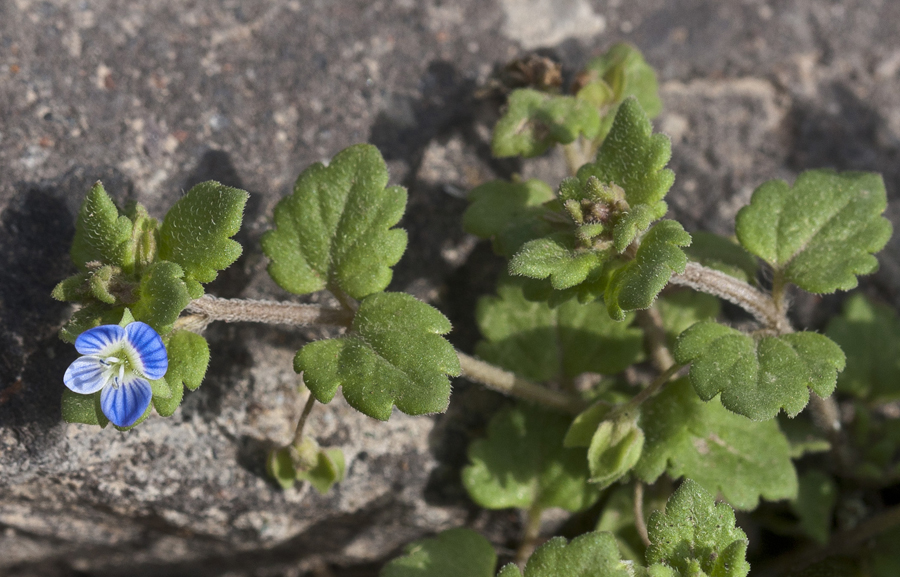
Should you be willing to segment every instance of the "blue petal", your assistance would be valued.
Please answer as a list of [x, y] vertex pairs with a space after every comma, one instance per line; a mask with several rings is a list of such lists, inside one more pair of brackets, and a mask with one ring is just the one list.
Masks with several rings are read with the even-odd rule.
[[167, 352], [160, 336], [152, 327], [142, 322], [132, 322], [124, 328], [128, 340], [134, 348], [138, 355], [142, 364], [138, 369], [144, 376], [151, 380], [163, 378], [168, 368], [168, 361]]
[[101, 389], [105, 383], [103, 373], [106, 367], [101, 362], [99, 358], [90, 356], [78, 358], [69, 366], [64, 375], [64, 382], [67, 387], [74, 392], [81, 394], [91, 394]]
[[110, 347], [122, 341], [125, 337], [125, 330], [121, 327], [117, 325], [102, 325], [86, 331], [79, 335], [75, 343], [76, 350], [83, 355], [99, 355]]
[[146, 411], [151, 401], [152, 393], [151, 386], [147, 380], [140, 378], [134, 377], [123, 381], [117, 389], [111, 385], [104, 388], [101, 394], [101, 410], [114, 425], [121, 427], [127, 427], [133, 425]]

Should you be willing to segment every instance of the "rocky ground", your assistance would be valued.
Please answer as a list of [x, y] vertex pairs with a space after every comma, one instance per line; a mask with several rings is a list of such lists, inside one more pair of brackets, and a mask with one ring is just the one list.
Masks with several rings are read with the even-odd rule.
[[[344, 447], [349, 478], [326, 497], [302, 486], [285, 492], [266, 480], [261, 463], [267, 446], [288, 441], [301, 404], [290, 358], [311, 334], [246, 325], [212, 327], [212, 366], [205, 384], [169, 419], [154, 418], [128, 434], [60, 422], [61, 375], [76, 353], [55, 336], [69, 308], [48, 298], [51, 288], [72, 270], [67, 256], [76, 208], [91, 183], [100, 178], [116, 198], [135, 198], [159, 215], [193, 183], [212, 178], [252, 192], [241, 234], [245, 255], [208, 290], [220, 296], [288, 298], [268, 277], [258, 243], [273, 207], [303, 168], [359, 141], [375, 143], [388, 160], [394, 182], [409, 187], [410, 203], [402, 224], [410, 233], [410, 249], [397, 269], [392, 289], [408, 291], [444, 310], [457, 326], [450, 340], [469, 351], [477, 337], [471, 313], [477, 295], [489, 291], [497, 263], [487, 246], [460, 232], [465, 190], [487, 179], [514, 173], [561, 175], [561, 159], [551, 156], [525, 165], [490, 160], [488, 140], [497, 105], [473, 96], [497, 64], [536, 49], [561, 60], [568, 74], [616, 40], [635, 43], [659, 73], [664, 110], [656, 125], [672, 137], [677, 181], [669, 197], [673, 214], [691, 230], [733, 231], [733, 216], [761, 181], [817, 167], [879, 171], [886, 177], [892, 221], [898, 222], [900, 179], [900, 3], [889, 0], [458, 0], [123, 1], [0, 0], [0, 533], [0, 574], [19, 577], [361, 575], [374, 575], [382, 559], [416, 537], [464, 523], [485, 530], [502, 544], [509, 515], [480, 513], [466, 499], [457, 477], [467, 443], [498, 398], [460, 380], [448, 416], [415, 419], [398, 413], [387, 423], [375, 422], [337, 400], [313, 413], [310, 426], [323, 444]], [[882, 270], [864, 283], [869, 292], [900, 305], [900, 237], [881, 255]], [[802, 322], [815, 326], [820, 320], [807, 298], [798, 309]]]

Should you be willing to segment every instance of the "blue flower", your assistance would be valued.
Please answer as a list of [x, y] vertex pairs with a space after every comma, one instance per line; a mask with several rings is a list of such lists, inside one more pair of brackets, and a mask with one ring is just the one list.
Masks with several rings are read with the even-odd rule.
[[153, 328], [142, 322], [132, 322], [124, 328], [117, 325], [102, 325], [83, 332], [75, 342], [76, 350], [84, 356], [77, 359], [69, 366], [64, 376], [64, 383], [73, 392], [86, 395], [101, 391], [101, 410], [113, 424], [121, 427], [131, 426], [145, 413], [151, 401], [152, 391], [149, 381], [162, 378], [168, 369], [168, 356], [161, 338]]

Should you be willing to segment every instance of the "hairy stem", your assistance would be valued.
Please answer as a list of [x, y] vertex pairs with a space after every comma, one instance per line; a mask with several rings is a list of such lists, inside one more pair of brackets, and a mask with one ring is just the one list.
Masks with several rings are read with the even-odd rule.
[[302, 442], [304, 429], [310, 413], [316, 401], [315, 397], [311, 392], [309, 395], [297, 424], [292, 442], [294, 446], [298, 446]]
[[299, 326], [324, 325], [329, 326], [348, 326], [352, 321], [353, 314], [342, 308], [327, 308], [319, 305], [244, 299], [225, 299], [207, 295], [193, 301], [187, 306], [186, 311], [192, 315], [179, 319], [180, 328], [192, 329], [196, 324], [202, 330], [211, 321], [236, 322], [256, 322], [272, 324], [283, 324]]
[[688, 262], [684, 274], [674, 274], [669, 282], [674, 284], [686, 286], [698, 291], [708, 293], [738, 305], [747, 311], [768, 328], [780, 334], [793, 332], [791, 325], [781, 309], [769, 296], [748, 284], [722, 272], [701, 265], [693, 262]]
[[644, 545], [649, 547], [650, 541], [647, 526], [644, 517], [644, 509], [643, 505], [644, 497], [644, 485], [639, 481], [635, 481], [634, 492], [634, 512], [636, 529]]
[[667, 339], [661, 316], [659, 309], [652, 308], [636, 311], [636, 318], [638, 325], [643, 329], [645, 337], [645, 342], [649, 356], [656, 370], [662, 373], [669, 369], [675, 362], [673, 357], [667, 346]]
[[525, 564], [534, 551], [538, 543], [543, 509], [535, 504], [525, 513], [526, 517], [522, 540], [516, 552], [514, 560], [519, 567], [524, 569]]
[[463, 376], [472, 381], [480, 383], [493, 390], [539, 404], [546, 407], [576, 414], [587, 408], [588, 404], [579, 397], [574, 395], [552, 390], [521, 378], [514, 374], [461, 352], [457, 351]]

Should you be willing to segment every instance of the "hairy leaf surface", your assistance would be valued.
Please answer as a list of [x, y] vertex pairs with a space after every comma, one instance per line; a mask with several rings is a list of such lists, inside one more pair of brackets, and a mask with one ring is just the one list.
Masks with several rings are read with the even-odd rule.
[[463, 470], [463, 483], [474, 501], [485, 508], [496, 509], [515, 507], [524, 509], [558, 507], [574, 512], [590, 506], [600, 496], [597, 488], [588, 483], [588, 472], [584, 449], [563, 449], [563, 440], [571, 420], [564, 416], [523, 405], [504, 409], [495, 415], [489, 424], [487, 437], [473, 442], [469, 448], [470, 465]]
[[580, 304], [572, 299], [552, 309], [545, 302], [531, 302], [526, 299], [519, 284], [510, 279], [499, 284], [497, 297], [481, 297], [476, 310], [476, 318], [485, 339], [477, 345], [476, 352], [482, 358], [535, 381], [547, 381], [572, 378], [586, 372], [609, 374], [618, 373], [639, 360], [643, 354], [643, 332], [631, 326], [631, 322], [617, 323], [610, 319], [601, 303]]
[[560, 96], [525, 88], [513, 90], [509, 97], [507, 111], [494, 127], [492, 150], [495, 157], [521, 156], [526, 157], [539, 156], [556, 143], [567, 144], [572, 142], [582, 133], [588, 138], [596, 136], [600, 126], [600, 116], [596, 108], [588, 103], [570, 96]]
[[782, 180], [772, 180], [761, 185], [753, 194], [750, 204], [741, 209], [736, 218], [736, 233], [742, 245], [765, 261], [787, 280], [810, 292], [824, 294], [857, 287], [857, 276], [874, 272], [879, 265], [873, 254], [882, 249], [890, 237], [892, 229], [890, 222], [881, 216], [886, 207], [886, 194], [882, 177], [875, 173], [852, 172], [839, 173], [829, 170], [811, 170], [800, 174], [792, 187]]
[[684, 273], [687, 259], [681, 247], [689, 245], [692, 239], [678, 222], [670, 220], [663, 220], [652, 227], [644, 237], [634, 259], [617, 268], [611, 275], [604, 297], [609, 315], [616, 320], [624, 320], [626, 311], [649, 308], [674, 273]]
[[169, 332], [180, 314], [189, 303], [191, 299], [183, 278], [184, 273], [181, 267], [175, 263], [164, 261], [157, 261], [148, 268], [142, 276], [139, 291], [139, 300], [130, 307], [135, 319], [147, 323], [162, 335]]
[[176, 263], [183, 269], [185, 282], [196, 289], [191, 297], [198, 298], [202, 295], [195, 283], [207, 283], [214, 280], [219, 272], [235, 262], [242, 252], [242, 246], [230, 238], [238, 232], [242, 221], [244, 208], [249, 196], [247, 192], [212, 181], [207, 181], [194, 186], [169, 209], [159, 230], [159, 258]]
[[331, 285], [358, 299], [385, 289], [392, 278], [392, 266], [398, 262], [406, 248], [407, 236], [404, 230], [392, 228], [401, 218], [405, 209], [406, 193], [402, 186], [387, 187], [388, 171], [381, 154], [374, 146], [364, 144], [351, 146], [336, 155], [327, 167], [319, 163], [313, 164], [299, 176], [292, 194], [281, 200], [275, 208], [274, 219], [276, 228], [267, 232], [261, 239], [263, 250], [271, 261], [268, 270], [273, 279], [284, 289], [295, 294], [305, 294], [321, 290]]
[[[567, 543], [563, 537], [554, 537], [539, 547], [528, 560], [524, 573], [524, 577], [634, 577], [632, 564], [622, 561], [614, 536], [605, 532], [592, 532], [580, 536]], [[509, 564], [499, 573], [497, 577], [522, 577], [522, 574], [515, 565]]]
[[810, 388], [821, 397], [827, 397], [833, 392], [838, 372], [845, 367], [845, 355], [836, 344], [825, 336], [816, 333], [802, 332], [776, 336], [754, 337], [715, 322], [701, 322], [686, 330], [678, 339], [673, 353], [677, 362], [681, 364], [691, 363], [690, 380], [699, 396], [708, 401], [721, 392], [721, 402], [728, 409], [757, 421], [773, 418], [782, 407], [789, 416], [797, 415], [808, 404]]
[[559, 232], [525, 243], [509, 262], [509, 273], [536, 279], [549, 278], [552, 288], [556, 290], [564, 290], [583, 283], [591, 275], [601, 270], [611, 254], [611, 248], [596, 250], [579, 248], [573, 232]]
[[132, 222], [128, 217], [121, 214], [101, 183], [96, 182], [86, 196], [81, 206], [76, 222], [76, 229], [70, 253], [72, 260], [80, 270], [87, 270], [86, 264], [94, 261], [124, 267], [131, 264], [127, 250], [132, 231]]
[[412, 543], [406, 547], [404, 556], [394, 559], [381, 570], [378, 577], [493, 577], [497, 559], [496, 554], [490, 542], [474, 531], [464, 528], [457, 528], [441, 532], [435, 538], [423, 539]]
[[791, 459], [790, 445], [775, 421], [755, 422], [726, 410], [716, 398], [706, 403], [699, 399], [685, 378], [668, 385], [664, 391], [643, 405], [640, 423], [647, 439], [641, 457], [634, 470], [639, 478], [652, 485], [664, 471], [675, 480], [682, 476], [692, 479], [714, 494], [721, 493], [735, 507], [742, 510], [756, 509], [760, 497], [770, 500], [793, 499], [797, 493], [797, 477]]
[[210, 358], [209, 346], [204, 336], [188, 331], [180, 330], [172, 333], [165, 340], [169, 363], [165, 378], [171, 386], [179, 382], [192, 391], [199, 387], [206, 373]]
[[354, 318], [352, 330], [341, 338], [322, 340], [307, 344], [295, 356], [294, 367], [297, 372], [303, 371], [306, 385], [321, 403], [329, 403], [340, 386], [347, 402], [356, 409], [374, 418], [387, 421], [394, 405], [405, 413], [413, 415], [441, 412], [445, 410], [449, 401], [450, 383], [447, 375], [457, 376], [461, 371], [455, 349], [441, 336], [452, 330], [449, 321], [436, 309], [405, 293], [376, 293], [363, 299]]
[[669, 500], [664, 512], [656, 511], [651, 516], [648, 531], [651, 543], [646, 552], [647, 563], [652, 566], [658, 564], [675, 570], [680, 577], [699, 575], [698, 570], [711, 577], [746, 577], [750, 568], [745, 559], [748, 541], [744, 532], [735, 526], [734, 511], [725, 503], [716, 504], [712, 495], [691, 479], [686, 479]]

